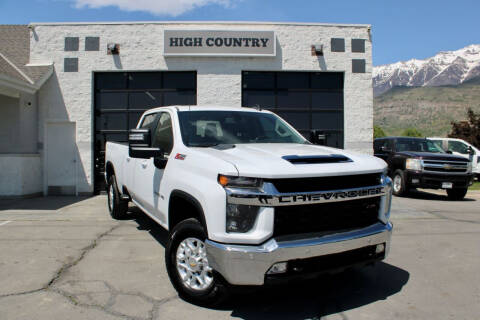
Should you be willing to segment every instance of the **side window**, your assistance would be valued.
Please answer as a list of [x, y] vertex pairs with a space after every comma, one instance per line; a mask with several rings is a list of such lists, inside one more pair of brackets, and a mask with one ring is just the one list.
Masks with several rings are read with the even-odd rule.
[[377, 153], [384, 153], [386, 152], [382, 150], [382, 147], [384, 147], [388, 150], [392, 150], [393, 149], [393, 145], [392, 140], [388, 139], [381, 139], [383, 140], [378, 140], [374, 142], [374, 152]]
[[468, 146], [465, 144], [461, 142], [457, 141], [448, 141], [448, 150], [452, 151], [453, 152], [457, 152], [461, 154], [468, 154]]
[[142, 129], [153, 129], [156, 123], [157, 113], [153, 113], [155, 114], [150, 114], [145, 116], [139, 128]]
[[173, 147], [173, 131], [171, 118], [169, 113], [163, 111], [160, 115], [158, 124], [153, 137], [152, 147], [161, 148], [165, 153], [169, 154]]

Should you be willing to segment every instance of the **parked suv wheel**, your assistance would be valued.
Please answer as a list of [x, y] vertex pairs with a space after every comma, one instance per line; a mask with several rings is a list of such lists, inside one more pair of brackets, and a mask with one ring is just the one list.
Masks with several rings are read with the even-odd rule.
[[405, 175], [403, 171], [399, 169], [398, 169], [394, 172], [393, 177], [393, 194], [397, 196], [401, 196], [405, 194], [407, 189], [406, 186]]
[[462, 200], [465, 196], [467, 192], [468, 189], [466, 188], [462, 189], [447, 189], [447, 194], [449, 199], [454, 200]]
[[228, 295], [226, 284], [222, 278], [217, 274], [213, 270], [209, 264], [206, 253], [205, 242], [207, 235], [202, 225], [194, 217], [181, 222], [174, 227], [170, 234], [165, 256], [167, 271], [171, 281], [177, 291], [182, 298], [187, 301], [202, 305], [217, 305], [226, 299]]
[[117, 185], [115, 175], [111, 175], [109, 179], [107, 187], [107, 191], [108, 207], [110, 215], [115, 219], [124, 219], [127, 215], [128, 206], [128, 202], [120, 198], [120, 194]]

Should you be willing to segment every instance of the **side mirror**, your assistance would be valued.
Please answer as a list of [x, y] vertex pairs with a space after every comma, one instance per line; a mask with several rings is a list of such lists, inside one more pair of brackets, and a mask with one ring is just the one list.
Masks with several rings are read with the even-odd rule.
[[475, 152], [471, 146], [469, 146], [468, 149], [468, 154], [471, 155], [475, 155]]
[[447, 150], [446, 153], [448, 154], [452, 154], [454, 153], [450, 150]]
[[151, 148], [151, 134], [149, 129], [131, 129], [129, 132], [129, 156], [133, 158], [137, 158], [148, 159], [154, 157], [159, 157], [163, 155], [162, 149], [158, 148]]

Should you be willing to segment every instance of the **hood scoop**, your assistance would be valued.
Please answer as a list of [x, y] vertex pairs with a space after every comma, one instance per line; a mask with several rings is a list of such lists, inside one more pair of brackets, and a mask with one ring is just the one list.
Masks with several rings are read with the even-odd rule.
[[291, 155], [286, 155], [281, 158], [293, 164], [310, 164], [333, 163], [339, 163], [352, 162], [354, 161], [344, 155], [336, 154], [332, 154], [328, 155], [311, 155], [307, 156]]

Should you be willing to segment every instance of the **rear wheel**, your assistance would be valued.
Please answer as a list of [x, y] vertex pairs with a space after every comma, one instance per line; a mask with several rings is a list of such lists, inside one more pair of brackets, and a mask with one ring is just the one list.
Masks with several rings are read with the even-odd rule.
[[399, 169], [398, 169], [394, 172], [393, 179], [393, 194], [397, 196], [401, 196], [405, 194], [407, 189], [406, 190], [406, 186], [405, 175], [403, 171]]
[[447, 194], [449, 199], [454, 200], [462, 200], [465, 196], [467, 192], [468, 189], [466, 188], [462, 189], [447, 189]]
[[115, 219], [122, 219], [126, 218], [127, 214], [128, 206], [128, 202], [120, 198], [120, 194], [117, 185], [115, 175], [111, 175], [108, 182], [107, 189], [107, 193], [108, 207], [110, 215]]
[[181, 222], [174, 227], [169, 237], [165, 255], [167, 272], [173, 285], [181, 297], [186, 300], [197, 304], [206, 305], [217, 305], [226, 299], [228, 295], [226, 284], [220, 276], [214, 272], [210, 265], [206, 254], [205, 241], [207, 237], [205, 230], [199, 222], [194, 217]]

